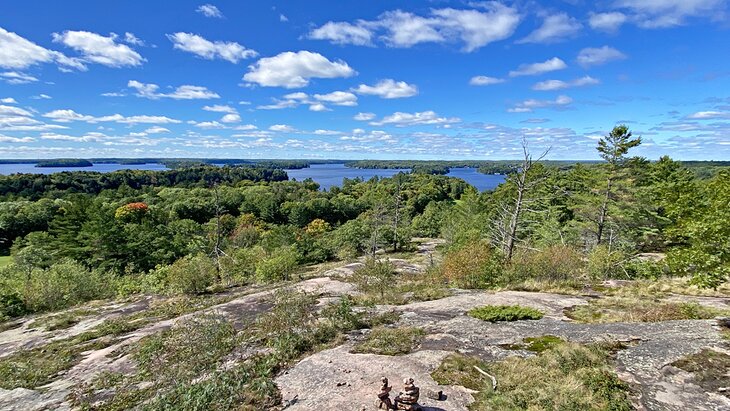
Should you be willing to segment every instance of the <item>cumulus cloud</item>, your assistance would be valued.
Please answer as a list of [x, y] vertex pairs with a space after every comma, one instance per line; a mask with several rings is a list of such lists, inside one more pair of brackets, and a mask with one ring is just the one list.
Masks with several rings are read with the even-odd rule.
[[36, 100], [48, 99], [52, 99], [52, 97], [46, 94], [40, 93], [42, 94], [34, 95], [36, 96], [32, 96], [29, 98]]
[[585, 48], [580, 51], [577, 57], [577, 61], [581, 66], [585, 67], [605, 64], [611, 61], [627, 59], [625, 54], [614, 48], [608, 46], [604, 46], [599, 48]]
[[241, 60], [255, 57], [259, 54], [254, 50], [248, 49], [236, 42], [210, 41], [197, 34], [181, 32], [166, 35], [173, 43], [175, 47], [173, 48], [192, 53], [200, 57], [210, 60], [216, 59], [216, 58], [228, 61], [235, 64]]
[[138, 46], [144, 46], [145, 42], [137, 37], [132, 33], [128, 32], [125, 32], [123, 41], [128, 44]]
[[170, 131], [169, 129], [162, 127], [158, 126], [154, 126], [145, 130], [145, 133], [150, 134], [169, 133]]
[[269, 127], [269, 131], [292, 133], [297, 131], [295, 128], [289, 125], [281, 124], [276, 124]]
[[319, 101], [341, 106], [357, 106], [357, 97], [353, 93], [340, 91], [336, 91], [331, 93], [325, 94], [315, 94], [314, 98]]
[[215, 18], [223, 18], [224, 16], [220, 10], [214, 5], [210, 4], [206, 4], [199, 6], [195, 11], [202, 14], [206, 17]]
[[369, 121], [375, 118], [377, 116], [373, 113], [367, 112], [361, 112], [356, 114], [353, 118], [354, 120], [361, 121]]
[[610, 12], [606, 13], [590, 13], [589, 22], [590, 27], [594, 29], [611, 33], [617, 32], [620, 28], [627, 20], [627, 16], [620, 12]]
[[6, 98], [4, 98], [0, 99], [0, 103], [7, 104], [17, 104], [17, 102], [14, 98], [8, 97]]
[[167, 93], [162, 93], [158, 92], [159, 88], [158, 84], [144, 83], [134, 80], [130, 80], [127, 85], [129, 87], [135, 90], [135, 96], [151, 99], [168, 98], [179, 100], [204, 99], [213, 99], [221, 97], [218, 94], [202, 86], [184, 85], [177, 87], [173, 92]]
[[[13, 70], [25, 69], [32, 66], [43, 63], [57, 63], [61, 69], [66, 70], [70, 69], [85, 70], [86, 66], [78, 59], [68, 57], [57, 51], [49, 50], [34, 43], [24, 38], [13, 32], [10, 32], [0, 27], [0, 67]], [[15, 70], [10, 73], [17, 73]]]
[[226, 123], [237, 123], [241, 122], [241, 118], [239, 114], [235, 113], [228, 113], [230, 114], [226, 114], [221, 118], [221, 122]]
[[7, 104], [14, 104], [14, 103], [3, 101], [4, 104], [0, 104], [0, 130], [7, 131], [42, 131], [56, 129], [67, 128], [63, 126], [51, 124], [46, 124], [35, 119], [33, 113], [25, 109], [19, 107], [4, 105]]
[[548, 80], [536, 83], [532, 88], [533, 90], [544, 91], [551, 91], [564, 89], [574, 87], [578, 87], [591, 85], [595, 85], [600, 83], [600, 81], [592, 77], [588, 76], [584, 76], [570, 81], [552, 80]]
[[225, 113], [236, 113], [237, 111], [236, 109], [230, 106], [226, 105], [212, 105], [210, 106], [205, 106], [204, 105], [203, 110], [212, 112]]
[[243, 79], [248, 82], [268, 87], [301, 88], [307, 86], [311, 78], [346, 78], [357, 74], [346, 62], [340, 60], [332, 61], [318, 53], [307, 51], [284, 52], [272, 57], [262, 58], [253, 65], [249, 66], [249, 72], [244, 75]]
[[2, 135], [0, 133], [0, 142], [5, 143], [30, 143], [35, 141], [35, 139], [31, 137], [14, 137]]
[[75, 121], [81, 121], [90, 123], [113, 122], [124, 124], [160, 124], [181, 123], [180, 120], [175, 119], [164, 116], [152, 116], [148, 115], [126, 116], [119, 114], [97, 117], [89, 115], [80, 114], [70, 109], [59, 109], [43, 114], [43, 117], [51, 119], [57, 122], [65, 123]]
[[497, 84], [505, 82], [505, 80], [498, 78], [486, 76], [480, 76], [475, 76], [470, 79], [469, 84], [475, 86], [483, 86]]
[[405, 81], [396, 81], [392, 79], [384, 79], [372, 86], [364, 84], [360, 84], [357, 88], [353, 89], [356, 93], [363, 95], [374, 95], [386, 99], [406, 98], [414, 96], [418, 94], [418, 89], [416, 85], [406, 83]]
[[9, 84], [15, 85], [20, 84], [25, 84], [39, 81], [36, 77], [31, 76], [24, 73], [13, 71], [8, 72], [4, 72], [0, 73], [0, 78], [4, 81]]
[[332, 43], [342, 45], [349, 44], [361, 46], [372, 45], [373, 32], [369, 29], [361, 25], [365, 22], [360, 21], [357, 25], [346, 22], [333, 22], [331, 21], [311, 31], [307, 36], [309, 39], [322, 40], [328, 40]]
[[530, 99], [519, 103], [508, 110], [508, 112], [515, 113], [522, 113], [531, 112], [535, 109], [542, 108], [563, 108], [573, 102], [572, 98], [562, 95], [553, 100], [544, 100]]
[[390, 125], [397, 127], [401, 127], [423, 125], [436, 125], [447, 126], [454, 123], [458, 123], [462, 120], [457, 117], [440, 117], [433, 111], [426, 111], [422, 112], [410, 113], [400, 112], [396, 112], [378, 121], [371, 122], [370, 124], [375, 126]]
[[496, 41], [503, 40], [511, 36], [520, 22], [521, 17], [517, 9], [495, 2], [488, 2], [479, 4], [479, 9], [458, 9], [450, 8], [432, 9], [429, 15], [423, 16], [400, 10], [387, 11], [373, 21], [359, 20], [352, 22], [328, 22], [312, 31], [306, 36], [311, 39], [327, 40], [335, 44], [350, 44], [364, 46], [373, 45], [375, 39], [380, 40], [388, 46], [406, 48], [422, 43], [434, 42], [439, 43], [461, 43], [463, 51], [470, 52]]
[[555, 57], [544, 62], [529, 64], [522, 64], [515, 70], [509, 72], [509, 77], [514, 77], [532, 75], [537, 75], [549, 72], [565, 69], [567, 66], [565, 62], [559, 58]]
[[517, 43], [552, 43], [561, 41], [574, 36], [582, 29], [582, 24], [578, 22], [575, 18], [570, 17], [565, 13], [550, 15], [545, 18], [542, 25], [524, 38], [517, 41]]
[[53, 42], [61, 43], [81, 53], [84, 61], [100, 64], [111, 67], [140, 66], [145, 60], [142, 56], [125, 44], [118, 43], [116, 34], [112, 33], [107, 37], [99, 34], [86, 31], [70, 31], [68, 30], [61, 33], [52, 33]]

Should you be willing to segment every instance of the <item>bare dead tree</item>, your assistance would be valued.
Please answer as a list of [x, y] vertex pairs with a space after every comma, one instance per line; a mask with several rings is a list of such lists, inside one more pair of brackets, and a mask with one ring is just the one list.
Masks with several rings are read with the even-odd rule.
[[546, 157], [551, 148], [547, 148], [535, 161], [529, 151], [528, 142], [523, 135], [521, 142], [523, 153], [523, 158], [519, 170], [508, 178], [515, 186], [517, 191], [514, 202], [511, 206], [503, 206], [502, 211], [507, 217], [508, 222], [506, 226], [502, 226], [503, 249], [506, 261], [511, 261], [513, 255], [518, 233], [521, 223], [521, 219], [524, 212], [530, 190], [543, 179], [529, 179], [528, 176], [533, 167], [534, 163], [540, 161]]

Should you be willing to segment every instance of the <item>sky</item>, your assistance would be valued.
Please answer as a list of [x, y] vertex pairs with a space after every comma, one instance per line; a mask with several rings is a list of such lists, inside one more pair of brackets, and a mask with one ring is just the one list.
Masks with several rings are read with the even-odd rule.
[[665, 154], [680, 160], [730, 160], [730, 0], [712, 0], [412, 1], [198, 1], [30, 1], [2, 0], [0, 7], [0, 158], [184, 157], [211, 158], [404, 159], [518, 159], [523, 136], [534, 153], [550, 148], [549, 160], [597, 160], [596, 142], [618, 124], [626, 124], [644, 143], [632, 152], [653, 160]]

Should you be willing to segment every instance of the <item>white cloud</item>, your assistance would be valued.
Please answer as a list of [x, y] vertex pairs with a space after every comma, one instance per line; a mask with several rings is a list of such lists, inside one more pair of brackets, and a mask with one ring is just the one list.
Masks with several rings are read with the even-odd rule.
[[196, 12], [200, 13], [207, 17], [214, 18], [222, 18], [224, 17], [221, 11], [215, 6], [211, 4], [205, 4], [200, 6], [196, 10]]
[[324, 104], [320, 103], [314, 103], [309, 106], [309, 110], [312, 111], [316, 112], [331, 111], [331, 110], [327, 108]]
[[497, 84], [505, 82], [505, 80], [498, 78], [486, 76], [475, 76], [470, 79], [469, 84], [475, 86], [483, 86]]
[[549, 72], [565, 69], [567, 66], [564, 61], [559, 58], [555, 57], [544, 62], [529, 64], [523, 64], [519, 66], [517, 70], [510, 71], [508, 76], [513, 77], [531, 75], [537, 75]]
[[226, 114], [221, 118], [221, 122], [226, 123], [237, 123], [241, 122], [241, 118], [239, 114], [235, 113], [228, 113], [230, 114]]
[[162, 127], [158, 126], [154, 126], [145, 130], [145, 133], [150, 134], [169, 133], [170, 131], [169, 129]]
[[512, 108], [508, 109], [508, 112], [516, 113], [520, 113], [531, 112], [535, 109], [542, 108], [560, 108], [568, 105], [573, 102], [572, 98], [564, 95], [560, 95], [554, 100], [542, 100], [530, 99], [519, 103]]
[[194, 122], [195, 127], [197, 127], [205, 129], [223, 129], [228, 128], [223, 124], [222, 124], [217, 121], [209, 121], [205, 122]]
[[687, 116], [688, 119], [701, 119], [699, 120], [708, 119], [730, 119], [730, 112], [712, 111], [700, 111]]
[[314, 98], [319, 101], [341, 106], [357, 106], [357, 97], [353, 93], [340, 91], [336, 91], [326, 94], [315, 94]]
[[364, 95], [375, 95], [385, 99], [405, 98], [414, 96], [418, 94], [418, 89], [416, 85], [406, 83], [405, 81], [396, 81], [392, 79], [385, 79], [372, 86], [361, 84], [355, 89], [353, 89], [356, 93]]
[[145, 42], [137, 37], [132, 33], [128, 32], [125, 32], [123, 41], [126, 43], [137, 46], [144, 46]]
[[577, 57], [577, 62], [584, 67], [595, 65], [601, 65], [616, 60], [622, 60], [627, 58], [627, 56], [618, 50], [608, 46], [604, 46], [599, 48], [585, 48], [580, 51]]
[[270, 132], [271, 131], [278, 132], [285, 132], [290, 133], [297, 132], [295, 128], [289, 125], [281, 124], [276, 124], [269, 127]]
[[4, 98], [0, 99], [0, 103], [9, 104], [17, 104], [17, 102], [14, 98], [8, 97], [9, 98]]
[[0, 78], [9, 84], [17, 85], [18, 84], [25, 84], [33, 82], [37, 82], [38, 80], [37, 78], [20, 72], [11, 71], [9, 72], [4, 72], [0, 73]]
[[426, 111], [422, 112], [410, 113], [400, 112], [396, 112], [389, 116], [385, 117], [379, 121], [372, 122], [369, 124], [377, 126], [388, 125], [393, 125], [397, 127], [401, 127], [421, 125], [447, 125], [457, 123], [461, 121], [461, 119], [454, 117], [449, 118], [445, 117], [440, 117], [433, 111]]
[[301, 88], [307, 86], [312, 78], [344, 78], [353, 76], [357, 73], [345, 62], [340, 60], [332, 62], [320, 54], [308, 51], [301, 51], [297, 52], [284, 52], [272, 57], [262, 58], [253, 65], [249, 66], [249, 72], [244, 75], [243, 79], [248, 82], [268, 87]]
[[184, 85], [177, 87], [172, 93], [158, 93], [159, 85], [148, 83], [142, 83], [135, 80], [130, 80], [127, 85], [128, 87], [132, 88], [136, 91], [135, 96], [151, 99], [170, 98], [180, 100], [203, 99], [212, 99], [221, 97], [218, 94], [202, 86]]
[[284, 14], [280, 14], [279, 17], [280, 22], [288, 22], [289, 20]]
[[589, 19], [589, 24], [593, 29], [612, 33], [617, 32], [620, 28], [627, 20], [627, 16], [620, 12], [609, 12], [607, 13], [591, 13]]
[[373, 113], [367, 112], [361, 112], [356, 114], [353, 118], [354, 120], [361, 121], [369, 121], [375, 118], [377, 116]]
[[40, 94], [30, 97], [30, 98], [35, 100], [48, 99], [52, 99], [52, 97], [46, 94]]
[[451, 8], [431, 9], [430, 16], [420, 16], [413, 13], [396, 10], [383, 13], [374, 21], [358, 20], [352, 23], [346, 22], [328, 22], [310, 32], [307, 37], [311, 39], [327, 40], [336, 44], [349, 44], [368, 46], [373, 44], [373, 40], [377, 38], [389, 46], [407, 48], [421, 43], [434, 42], [438, 43], [449, 42], [463, 42], [462, 51], [471, 52], [490, 43], [508, 38], [513, 34], [521, 18], [517, 10], [495, 2], [486, 2], [478, 5], [483, 10], [471, 9], [455, 9]]
[[4, 105], [0, 105], [0, 118], [17, 117], [33, 117], [32, 113], [24, 109], [17, 107]]
[[581, 30], [582, 26], [575, 18], [570, 17], [565, 13], [550, 15], [545, 18], [541, 26], [526, 37], [516, 42], [519, 43], [552, 43], [564, 40], [575, 35]]
[[204, 105], [203, 110], [212, 112], [225, 113], [237, 113], [236, 109], [230, 106], [226, 105], [213, 105], [211, 106], [205, 106]]
[[345, 44], [350, 44], [362, 46], [371, 45], [372, 41], [373, 33], [367, 28], [345, 22], [334, 22], [330, 21], [322, 26], [311, 31], [307, 36], [309, 39], [322, 40], [329, 40], [331, 43], [344, 45]]
[[62, 33], [52, 33], [53, 42], [61, 43], [81, 53], [83, 60], [100, 64], [111, 67], [140, 66], [145, 60], [135, 51], [125, 44], [116, 43], [117, 35], [112, 33], [107, 37], [94, 33], [86, 31], [65, 31]]
[[620, 8], [627, 10], [631, 13], [630, 18], [640, 26], [646, 28], [663, 28], [684, 25], [689, 18], [706, 17], [714, 19], [725, 14], [727, 2], [723, 0], [616, 0], [615, 5]]
[[572, 87], [578, 87], [590, 85], [595, 85], [600, 83], [600, 81], [596, 79], [589, 76], [585, 76], [580, 78], [569, 81], [568, 82], [559, 80], [548, 80], [536, 83], [532, 88], [533, 90], [544, 91], [551, 91], [564, 89]]
[[31, 137], [23, 137], [21, 138], [2, 135], [0, 133], [0, 142], [5, 143], [30, 143], [35, 141], [35, 139]]
[[98, 117], [76, 113], [75, 111], [68, 109], [55, 110], [42, 115], [58, 122], [63, 122], [82, 121], [90, 123], [113, 122], [124, 124], [160, 124], [181, 123], [181, 121], [164, 116], [158, 116], [140, 115], [127, 117], [120, 114], [115, 114], [106, 116]]
[[254, 50], [248, 49], [236, 42], [210, 41], [198, 35], [192, 33], [178, 32], [166, 36], [174, 43], [174, 48], [194, 54], [205, 59], [212, 60], [217, 58], [225, 60], [235, 64], [241, 60], [255, 57], [259, 54]]
[[25, 69], [31, 66], [43, 63], [50, 63], [54, 62], [60, 65], [60, 69], [74, 68], [80, 70], [85, 70], [86, 68], [82, 62], [77, 59], [70, 58], [59, 52], [46, 49], [12, 32], [10, 32], [0, 27], [0, 67], [8, 69]]

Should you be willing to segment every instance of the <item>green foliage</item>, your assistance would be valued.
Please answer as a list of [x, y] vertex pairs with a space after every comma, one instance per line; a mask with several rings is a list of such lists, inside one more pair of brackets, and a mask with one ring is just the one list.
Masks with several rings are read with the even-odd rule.
[[513, 259], [510, 266], [507, 274], [510, 281], [520, 281], [529, 279], [536, 280], [559, 281], [574, 281], [582, 277], [585, 264], [583, 260], [583, 254], [571, 247], [553, 245], [540, 250], [526, 250], [518, 252]]
[[377, 294], [382, 300], [387, 292], [392, 288], [395, 277], [395, 271], [394, 267], [390, 261], [386, 259], [381, 260], [373, 258], [369, 258], [365, 262], [364, 266], [356, 270], [352, 277], [353, 281], [358, 285], [358, 289], [364, 292]]
[[209, 257], [202, 255], [184, 257], [168, 267], [160, 268], [165, 271], [165, 275], [167, 288], [170, 292], [193, 295], [202, 293], [215, 282], [216, 274], [216, 268]]
[[615, 278], [626, 278], [628, 275], [624, 266], [628, 261], [628, 256], [621, 250], [611, 250], [609, 246], [602, 244], [595, 247], [588, 256], [587, 269], [589, 278], [596, 280], [601, 280]]
[[258, 261], [255, 265], [256, 278], [262, 282], [288, 281], [297, 268], [298, 254], [294, 248], [290, 247], [283, 247], [274, 251], [271, 256]]
[[352, 349], [352, 353], [367, 353], [383, 355], [391, 355], [389, 356], [408, 354], [420, 344], [421, 339], [425, 333], [422, 329], [413, 327], [398, 327], [394, 328], [388, 327], [376, 327], [369, 332], [365, 340], [358, 343]]
[[525, 307], [517, 305], [488, 305], [486, 306], [478, 307], [471, 310], [467, 313], [472, 317], [486, 321], [492, 322], [509, 321], [532, 320], [538, 320], [543, 317], [543, 313], [536, 309], [529, 307]]
[[512, 357], [501, 362], [489, 363], [487, 371], [494, 375], [499, 383], [498, 390], [492, 393], [483, 393], [478, 395], [478, 402], [471, 407], [480, 410], [492, 409], [569, 410], [598, 410], [630, 411], [632, 407], [628, 397], [629, 391], [628, 385], [619, 380], [608, 361], [609, 351], [597, 345], [585, 346], [573, 343], [562, 343], [544, 351], [536, 356], [528, 358]]
[[448, 282], [458, 287], [469, 288], [487, 288], [498, 284], [503, 281], [503, 270], [502, 259], [498, 252], [489, 243], [484, 240], [471, 242], [457, 249], [448, 252], [443, 262], [442, 268], [444, 276]]

